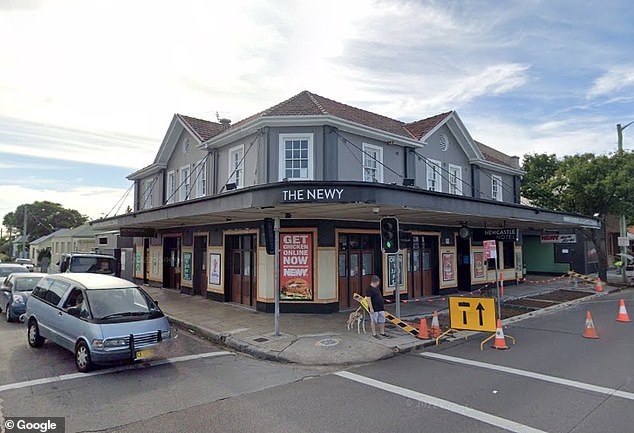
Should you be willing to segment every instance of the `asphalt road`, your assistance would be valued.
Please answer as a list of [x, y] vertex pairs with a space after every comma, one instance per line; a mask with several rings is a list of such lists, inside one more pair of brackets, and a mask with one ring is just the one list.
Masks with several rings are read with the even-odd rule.
[[[215, 357], [181, 360], [183, 355], [200, 356], [224, 350], [181, 332], [177, 346], [167, 355], [173, 362], [151, 367], [89, 376], [2, 391], [2, 385], [73, 371], [72, 356], [47, 344], [36, 354], [26, 346], [24, 332], [20, 325], [0, 324], [0, 339], [3, 349], [0, 355], [0, 404], [3, 415], [65, 415], [70, 431], [157, 432], [364, 432], [373, 431], [460, 432], [537, 431], [558, 432], [634, 432], [634, 323], [616, 323], [619, 298], [623, 297], [634, 314], [634, 291], [594, 299], [571, 308], [513, 324], [504, 330], [517, 338], [517, 345], [506, 351], [479, 348], [482, 335], [384, 361], [347, 370], [307, 369], [296, 366], [257, 361], [244, 356], [222, 353]], [[586, 307], [591, 309], [600, 339], [592, 340], [582, 338]]]

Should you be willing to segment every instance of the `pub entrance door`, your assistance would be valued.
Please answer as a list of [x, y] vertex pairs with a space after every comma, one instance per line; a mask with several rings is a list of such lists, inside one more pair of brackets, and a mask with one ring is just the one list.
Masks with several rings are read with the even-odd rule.
[[227, 279], [228, 287], [225, 293], [225, 300], [250, 306], [255, 306], [257, 298], [256, 258], [257, 247], [256, 234], [247, 234], [245, 235], [233, 235], [225, 237], [226, 247], [227, 267], [229, 278]]
[[339, 309], [355, 308], [360, 305], [352, 299], [355, 292], [363, 296], [367, 296], [367, 289], [370, 283], [371, 276], [375, 274], [381, 277], [381, 271], [382, 267], [379, 235], [373, 234], [340, 233], [338, 239], [338, 277]]

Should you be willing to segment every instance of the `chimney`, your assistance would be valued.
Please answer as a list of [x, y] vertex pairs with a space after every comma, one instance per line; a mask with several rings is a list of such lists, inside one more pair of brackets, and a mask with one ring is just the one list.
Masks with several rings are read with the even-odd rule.
[[231, 122], [231, 120], [227, 118], [221, 118], [220, 117], [219, 122], [223, 127], [224, 131], [225, 130], [229, 129]]
[[513, 167], [519, 169], [520, 167], [520, 158], [517, 156], [511, 156], [512, 164]]

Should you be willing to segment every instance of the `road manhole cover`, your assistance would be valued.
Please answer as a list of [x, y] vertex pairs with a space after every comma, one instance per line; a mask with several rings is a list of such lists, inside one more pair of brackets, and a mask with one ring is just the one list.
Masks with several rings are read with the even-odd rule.
[[334, 338], [326, 338], [319, 341], [315, 344], [316, 346], [329, 347], [334, 346], [340, 343], [340, 339]]

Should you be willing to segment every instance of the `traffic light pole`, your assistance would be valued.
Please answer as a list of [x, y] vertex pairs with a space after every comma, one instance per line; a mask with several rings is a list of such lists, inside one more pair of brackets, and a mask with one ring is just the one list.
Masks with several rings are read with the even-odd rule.
[[400, 255], [398, 251], [395, 255], [396, 270], [395, 293], [396, 313], [396, 317], [400, 319], [401, 314], [400, 307], [400, 284], [399, 286], [401, 276], [401, 272], [399, 260]]

